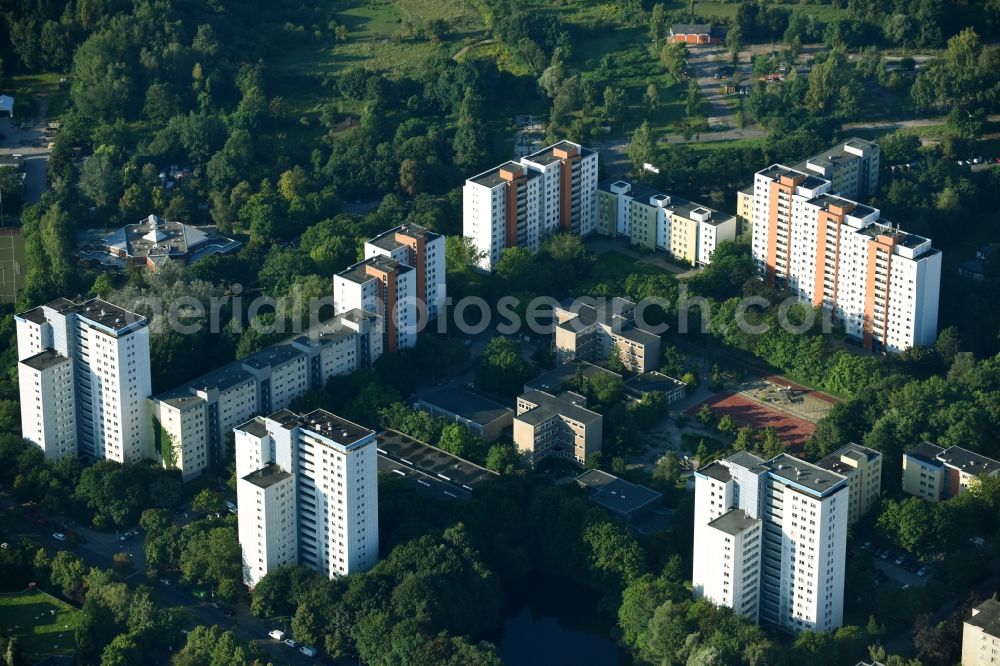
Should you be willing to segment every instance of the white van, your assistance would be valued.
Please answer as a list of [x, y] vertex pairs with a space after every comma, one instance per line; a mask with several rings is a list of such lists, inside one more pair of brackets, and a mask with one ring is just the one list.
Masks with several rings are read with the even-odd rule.
[[285, 638], [285, 634], [282, 630], [274, 629], [269, 632], [269, 637], [275, 640], [281, 641]]
[[314, 647], [308, 646], [300, 646], [299, 651], [304, 655], [311, 658], [316, 657], [318, 651]]
[[226, 500], [225, 504], [230, 513], [234, 513], [233, 514], [237, 513], [237, 505], [231, 501]]

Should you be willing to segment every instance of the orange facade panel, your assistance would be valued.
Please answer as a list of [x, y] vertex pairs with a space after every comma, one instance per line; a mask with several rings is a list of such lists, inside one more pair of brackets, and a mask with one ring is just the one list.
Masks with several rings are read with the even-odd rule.
[[833, 286], [832, 301], [836, 303], [837, 293], [837, 286], [839, 275], [839, 247], [841, 227], [843, 220], [843, 213], [835, 213], [834, 211], [843, 211], [840, 207], [831, 206], [829, 211], [818, 210], [817, 223], [816, 271], [815, 275], [813, 305], [817, 307], [822, 306], [824, 301], [825, 271], [827, 267], [826, 252], [826, 238], [828, 226], [833, 225], [835, 233], [835, 240], [833, 250]]
[[562, 160], [560, 164], [560, 228], [562, 231], [569, 232], [572, 226], [572, 170], [573, 164], [578, 160], [577, 156]]
[[[883, 316], [880, 333], [884, 341], [886, 334], [886, 328], [888, 324], [888, 303], [890, 283], [891, 259], [896, 241], [892, 236], [880, 235], [868, 242], [868, 254], [863, 331], [863, 347], [872, 350], [875, 330], [874, 318], [876, 304], [880, 305]], [[879, 304], [876, 292], [876, 280], [877, 260], [880, 255], [884, 257], [886, 264], [884, 294]]]
[[365, 269], [367, 275], [374, 277], [378, 281], [377, 292], [377, 297], [383, 308], [382, 314], [386, 331], [387, 339], [386, 350], [391, 353], [398, 351], [397, 318], [396, 306], [397, 300], [397, 271], [384, 271], [367, 263]]

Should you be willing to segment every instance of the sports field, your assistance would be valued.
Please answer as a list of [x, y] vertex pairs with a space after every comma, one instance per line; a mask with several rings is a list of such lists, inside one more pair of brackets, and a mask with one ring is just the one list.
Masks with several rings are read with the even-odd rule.
[[5, 632], [18, 638], [29, 663], [33, 663], [49, 655], [71, 654], [75, 651], [74, 632], [82, 617], [82, 612], [65, 603], [38, 590], [30, 590], [16, 593], [0, 594], [0, 624]]
[[739, 427], [750, 426], [756, 428], [772, 427], [786, 444], [790, 453], [798, 453], [802, 451], [805, 442], [815, 430], [815, 424], [789, 415], [779, 410], [731, 392], [723, 392], [687, 409], [685, 413], [691, 416], [696, 415], [702, 404], [709, 404], [717, 418], [727, 413]]
[[15, 291], [23, 286], [24, 260], [24, 245], [22, 236], [19, 228], [0, 229], [0, 303], [12, 303], [15, 299]]

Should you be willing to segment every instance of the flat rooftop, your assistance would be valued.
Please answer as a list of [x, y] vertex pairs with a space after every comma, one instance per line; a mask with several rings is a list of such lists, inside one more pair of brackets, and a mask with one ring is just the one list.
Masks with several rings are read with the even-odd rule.
[[858, 461], [872, 461], [878, 458], [882, 454], [874, 450], [855, 443], [850, 443], [833, 452], [820, 460], [816, 464], [824, 469], [840, 474], [845, 475], [853, 471], [855, 468], [841, 460], [845, 457]]
[[592, 424], [602, 419], [601, 415], [586, 408], [568, 398], [566, 393], [558, 396], [536, 389], [523, 394], [519, 397], [537, 406], [514, 418], [536, 426], [558, 414], [585, 424]]
[[721, 482], [729, 482], [732, 478], [729, 468], [720, 462], [716, 461], [704, 466], [697, 470], [697, 473]]
[[494, 479], [499, 475], [482, 467], [394, 430], [385, 430], [377, 434], [377, 445], [379, 455], [398, 461], [423, 473], [466, 488], [474, 488], [489, 480]]
[[1000, 472], [1000, 462], [982, 455], [958, 446], [952, 446], [936, 456], [944, 463], [965, 473], [980, 475]]
[[398, 233], [411, 238], [423, 238], [427, 240], [433, 240], [441, 236], [419, 225], [413, 224], [404, 224], [384, 232], [368, 240], [367, 242], [383, 249], [391, 251], [404, 245], [396, 239], [396, 234]]
[[659, 341], [660, 336], [640, 328], [632, 324], [620, 328], [622, 329], [613, 332], [614, 334], [631, 341], [644, 345], [649, 345]]
[[275, 484], [290, 478], [292, 475], [282, 469], [277, 464], [271, 463], [263, 468], [246, 475], [243, 479], [261, 488], [265, 489]]
[[845, 477], [787, 454], [781, 454], [764, 463], [771, 476], [795, 484], [813, 494], [824, 496], [840, 487], [844, 487]]
[[16, 315], [17, 317], [40, 325], [47, 322], [42, 306], [39, 306]]
[[424, 397], [421, 401], [437, 408], [457, 415], [463, 418], [483, 426], [487, 425], [498, 419], [513, 415], [513, 410], [501, 404], [472, 392], [456, 386], [449, 385], [441, 388]]
[[981, 604], [973, 609], [973, 614], [965, 623], [981, 628], [983, 632], [991, 636], [1000, 638], [1000, 601], [992, 598], [985, 601]]
[[25, 359], [20, 362], [38, 371], [43, 371], [69, 361], [68, 357], [64, 356], [53, 350], [48, 349]]
[[524, 391], [537, 390], [558, 393], [565, 389], [567, 384], [576, 378], [579, 373], [583, 378], [588, 379], [601, 375], [620, 377], [617, 373], [585, 361], [575, 360], [557, 367], [541, 374], [524, 385]]
[[371, 266], [379, 270], [389, 273], [394, 272], [402, 274], [414, 269], [406, 264], [402, 264], [384, 255], [379, 255], [353, 265], [336, 274], [345, 279], [361, 284], [377, 278], [367, 273], [367, 266]]
[[590, 499], [597, 504], [613, 512], [628, 516], [635, 512], [661, 501], [662, 494], [646, 487], [628, 482], [618, 477], [600, 470], [588, 470], [576, 478], [577, 483], [587, 491]]
[[747, 451], [738, 451], [728, 456], [724, 459], [724, 463], [740, 467], [758, 473], [766, 471], [764, 464], [764, 460], [757, 456]]
[[301, 417], [300, 424], [303, 429], [313, 432], [342, 446], [350, 446], [373, 434], [373, 430], [364, 427], [321, 409], [317, 409]]
[[848, 163], [855, 160], [861, 159], [863, 157], [845, 149], [851, 147], [860, 150], [869, 150], [877, 144], [855, 137], [851, 138], [817, 154], [811, 156], [802, 162], [795, 167], [805, 169], [807, 164], [812, 163], [821, 166], [834, 166], [844, 163]]
[[936, 457], [946, 449], [925, 441], [916, 445], [904, 453], [905, 455], [912, 457], [926, 463], [936, 466], [941, 466], [941, 461]]
[[575, 326], [586, 327], [598, 322], [610, 326], [623, 326], [629, 319], [620, 313], [633, 309], [635, 304], [628, 300], [616, 297], [609, 300], [597, 301], [596, 307], [581, 299], [567, 298], [559, 304], [558, 309], [576, 316], [559, 326], [567, 326], [572, 321], [576, 321]]
[[814, 189], [830, 181], [805, 171], [789, 168], [779, 164], [775, 164], [760, 171], [758, 173], [775, 181], [779, 180], [783, 176], [787, 176], [792, 178], [799, 177], [805, 177], [799, 186], [808, 189]]
[[736, 535], [759, 524], [759, 520], [751, 518], [743, 509], [736, 508], [729, 511], [709, 523], [709, 526], [731, 535]]
[[900, 230], [887, 224], [888, 221], [870, 223], [857, 232], [873, 238], [881, 235], [885, 235], [894, 238], [897, 244], [909, 248], [914, 248], [928, 241], [928, 239], [923, 237]]
[[467, 180], [491, 189], [508, 182], [508, 181], [500, 177], [500, 171], [504, 169], [523, 173], [524, 177], [529, 180], [537, 177], [541, 175], [538, 171], [532, 170], [517, 162], [512, 161], [508, 161], [482, 173], [475, 175]]
[[245, 366], [255, 369], [261, 369], [268, 367], [274, 368], [304, 355], [305, 353], [287, 344], [280, 344], [270, 347], [268, 347], [245, 358], [242, 362]]
[[256, 437], [261, 438], [269, 435], [264, 419], [258, 416], [253, 418], [246, 422], [235, 427], [234, 430], [238, 430], [246, 432]]
[[641, 394], [657, 391], [664, 393], [670, 393], [682, 388], [686, 388], [686, 384], [679, 380], [664, 374], [657, 371], [651, 371], [636, 375], [625, 382], [625, 389]]
[[561, 158], [555, 156], [554, 152], [557, 150], [564, 150], [570, 152], [577, 151], [581, 157], [591, 155], [594, 151], [569, 141], [563, 140], [527, 156], [523, 159], [527, 161], [543, 165], [547, 165], [560, 160]]
[[82, 303], [77, 304], [65, 298], [58, 298], [46, 304], [40, 308], [34, 308], [17, 316], [22, 318], [40, 324], [45, 322], [45, 308], [51, 309], [60, 314], [64, 315], [75, 314], [80, 318], [94, 324], [117, 333], [138, 328], [146, 324], [146, 319], [142, 316], [98, 298], [88, 300]]

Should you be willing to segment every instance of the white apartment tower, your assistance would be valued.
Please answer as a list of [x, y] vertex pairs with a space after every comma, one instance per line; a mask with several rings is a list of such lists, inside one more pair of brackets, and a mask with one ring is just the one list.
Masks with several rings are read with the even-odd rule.
[[302, 416], [282, 409], [267, 417], [258, 417], [235, 428], [239, 536], [243, 555], [244, 581], [251, 589], [273, 568], [298, 563], [332, 578], [367, 571], [378, 561], [378, 503], [376, 433], [321, 409]]
[[804, 301], [831, 312], [835, 320], [842, 323], [847, 334], [861, 341], [867, 349], [896, 353], [912, 346], [933, 344], [936, 337], [942, 254], [931, 246], [931, 240], [908, 233], [880, 218], [880, 211], [831, 193], [831, 181], [777, 164], [757, 172], [753, 188], [752, 253], [760, 275], [771, 285], [791, 291]]
[[138, 462], [149, 457], [149, 423], [147, 399], [151, 391], [148, 326], [145, 318], [98, 299], [75, 304], [66, 299], [59, 299], [15, 316], [18, 340], [19, 378], [23, 434], [53, 460], [71, 456], [86, 456], [94, 460], [107, 459], [127, 464]]
[[717, 605], [725, 605], [744, 617], [797, 633], [804, 630], [820, 632], [833, 630], [842, 625], [845, 558], [849, 510], [848, 485], [845, 477], [785, 454], [766, 461], [741, 451], [695, 472], [695, 515], [693, 588], [695, 598], [707, 598]]
[[418, 308], [418, 270], [389, 256], [377, 254], [334, 275], [333, 280], [334, 311], [338, 314], [353, 310], [362, 310], [376, 313], [382, 316], [383, 321], [384, 351], [394, 352], [415, 346], [417, 333], [420, 328], [422, 316]]
[[411, 266], [415, 271], [415, 295], [419, 308], [426, 308], [426, 315], [429, 320], [435, 320], [445, 307], [446, 296], [445, 237], [414, 224], [404, 224], [382, 233], [366, 242], [364, 248], [366, 259], [381, 256], [389, 257], [399, 263]]
[[463, 191], [463, 232], [484, 255], [480, 263], [482, 269], [490, 271], [499, 259], [503, 250], [510, 247], [524, 247], [535, 253], [545, 237], [558, 232], [586, 236], [595, 232], [597, 219], [597, 199], [598, 153], [575, 143], [563, 141], [521, 158], [520, 162], [509, 162], [467, 179]]

